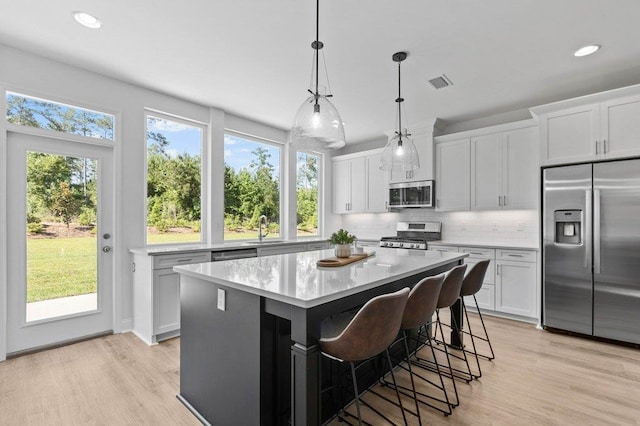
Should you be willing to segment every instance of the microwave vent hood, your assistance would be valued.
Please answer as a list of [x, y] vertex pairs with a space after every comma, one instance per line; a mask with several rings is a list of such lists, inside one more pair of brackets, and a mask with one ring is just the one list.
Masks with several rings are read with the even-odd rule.
[[435, 185], [433, 180], [418, 181], [397, 183], [389, 184], [389, 209], [406, 208], [431, 208], [435, 207], [434, 200], [434, 193]]

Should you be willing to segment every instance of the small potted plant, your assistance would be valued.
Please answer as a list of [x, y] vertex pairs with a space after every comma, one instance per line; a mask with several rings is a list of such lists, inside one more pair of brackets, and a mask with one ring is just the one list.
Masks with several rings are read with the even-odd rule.
[[356, 238], [355, 236], [350, 234], [344, 229], [340, 229], [332, 234], [330, 237], [330, 243], [335, 246], [335, 253], [336, 257], [341, 258], [345, 258], [349, 257], [351, 253], [351, 249], [350, 247]]

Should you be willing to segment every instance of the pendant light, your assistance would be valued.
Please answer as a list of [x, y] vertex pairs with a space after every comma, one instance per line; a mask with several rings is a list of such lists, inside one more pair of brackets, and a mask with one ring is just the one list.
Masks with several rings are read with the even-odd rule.
[[[323, 44], [319, 39], [319, 0], [316, 0], [316, 38], [311, 45], [314, 50], [313, 62], [314, 70], [311, 77], [312, 82], [308, 91], [311, 95], [305, 100], [296, 113], [289, 136], [289, 142], [295, 149], [321, 152], [342, 148], [346, 145], [343, 122], [337, 110], [328, 98], [332, 97], [328, 81], [328, 76], [324, 59], [324, 54], [322, 55], [327, 83], [326, 90], [319, 85], [319, 65], [320, 55]], [[315, 76], [315, 85], [312, 84]]]
[[381, 170], [398, 171], [412, 171], [419, 168], [419, 160], [417, 151], [414, 143], [409, 137], [410, 135], [406, 128], [402, 130], [402, 104], [404, 100], [401, 96], [401, 62], [405, 60], [407, 56], [407, 52], [398, 52], [392, 55], [393, 61], [398, 63], [398, 96], [395, 101], [398, 106], [398, 114], [397, 118], [398, 129], [393, 137], [388, 142], [383, 151], [379, 167]]

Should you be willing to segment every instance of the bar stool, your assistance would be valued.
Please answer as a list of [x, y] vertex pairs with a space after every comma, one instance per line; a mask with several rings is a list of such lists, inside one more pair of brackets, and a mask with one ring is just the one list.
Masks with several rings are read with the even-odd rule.
[[[442, 344], [442, 347], [435, 347], [440, 351], [444, 352], [449, 365], [449, 371], [444, 370], [449, 377], [461, 379], [468, 383], [478, 377], [471, 372], [466, 352], [464, 348], [460, 348], [461, 355], [453, 353], [448, 349], [444, 335], [443, 327], [445, 326], [459, 330], [461, 330], [460, 324], [457, 324], [454, 316], [451, 317], [452, 326], [447, 325], [442, 322], [440, 318], [440, 309], [445, 308], [450, 308], [457, 301], [460, 296], [460, 291], [464, 277], [466, 265], [460, 265], [453, 268], [448, 272], [440, 294], [436, 310], [436, 323], [434, 333], [435, 337], [439, 327], [441, 340], [434, 338], [439, 345]], [[450, 358], [454, 358], [465, 362], [466, 369], [454, 368]], [[456, 399], [458, 395], [454, 380], [453, 382]], [[433, 364], [431, 368], [433, 371]]]
[[[478, 377], [482, 376], [480, 365], [478, 358], [482, 357], [491, 361], [495, 358], [494, 352], [490, 341], [476, 297], [477, 292], [481, 289], [490, 260], [482, 260], [477, 263], [469, 270], [464, 279], [461, 289], [460, 296], [462, 299], [462, 304], [469, 332], [463, 332], [471, 337], [472, 346], [476, 361], [479, 373]], [[465, 302], [463, 297], [473, 297], [484, 332], [484, 337], [474, 334], [472, 330]], [[478, 353], [475, 342], [475, 338], [481, 340], [488, 344], [491, 355], [486, 355]]]
[[[358, 417], [358, 423], [362, 426], [361, 402], [388, 422], [394, 423], [366, 402], [360, 399], [356, 375], [356, 362], [362, 363], [385, 352], [390, 368], [391, 376], [395, 386], [396, 383], [388, 348], [398, 334], [409, 293], [409, 288], [404, 288], [394, 293], [378, 296], [368, 301], [337, 335], [336, 322], [330, 319], [323, 322], [323, 334], [319, 342], [323, 355], [340, 362], [348, 362], [350, 366]], [[396, 384], [396, 394], [405, 425], [407, 421], [398, 389]]]
[[[439, 297], [445, 278], [445, 273], [440, 275], [424, 278], [415, 285], [411, 291], [404, 313], [401, 326], [402, 336], [394, 342], [392, 346], [403, 340], [405, 352], [406, 367], [402, 363], [398, 365], [410, 374], [412, 388], [400, 385], [401, 393], [407, 396], [415, 398], [417, 417], [421, 425], [421, 418], [418, 403], [434, 408], [447, 416], [451, 414], [452, 404], [449, 399], [434, 349], [431, 343], [431, 337], [424, 340], [414, 337], [409, 337], [407, 332], [431, 325]], [[418, 347], [429, 345], [439, 380], [439, 384], [426, 377], [412, 368], [412, 360], [408, 345], [408, 339], [415, 341]], [[416, 390], [415, 386], [414, 377], [420, 379], [425, 383], [433, 386], [443, 393], [442, 399]], [[446, 405], [446, 410], [432, 403], [433, 400]], [[393, 385], [385, 380], [384, 385], [391, 386]], [[423, 336], [419, 333], [418, 337]], [[415, 366], [420, 367], [419, 363]]]

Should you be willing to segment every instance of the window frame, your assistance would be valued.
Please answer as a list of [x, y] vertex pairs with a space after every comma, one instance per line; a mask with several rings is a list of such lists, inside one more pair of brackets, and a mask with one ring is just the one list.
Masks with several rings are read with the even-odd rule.
[[[296, 191], [296, 198], [295, 200], [296, 204], [295, 235], [296, 239], [308, 239], [317, 238], [323, 236], [324, 226], [324, 175], [326, 156], [324, 153], [302, 150], [295, 150], [294, 152], [296, 164], [295, 171], [295, 179], [294, 179]], [[298, 175], [297, 158], [299, 153], [314, 156], [318, 158], [318, 172], [317, 181], [318, 203], [317, 207], [318, 211], [317, 235], [301, 236], [297, 236], [297, 179]]]
[[[196, 120], [149, 108], [144, 108], [144, 164], [143, 187], [143, 224], [145, 247], [153, 247], [190, 245], [207, 243], [208, 228], [210, 220], [209, 216], [208, 187], [210, 169], [209, 167], [208, 132], [209, 124]], [[200, 193], [201, 213], [200, 222], [200, 239], [196, 241], [170, 242], [160, 243], [149, 243], [147, 230], [148, 224], [148, 196], [147, 192], [148, 160], [148, 143], [147, 139], [148, 127], [148, 120], [150, 116], [156, 118], [162, 119], [200, 128], [201, 132], [200, 150], [201, 154], [200, 174]]]
[[[279, 235], [276, 239], [284, 239], [286, 234], [284, 221], [285, 213], [285, 158], [285, 153], [286, 143], [277, 141], [267, 138], [224, 127], [223, 132], [223, 153], [225, 148], [224, 136], [228, 135], [241, 138], [251, 142], [264, 144], [280, 148], [279, 163], [279, 216], [278, 220], [279, 224]], [[224, 225], [223, 223], [223, 242], [246, 241], [253, 241], [253, 238], [230, 240], [225, 240]], [[222, 209], [223, 221], [225, 208], [224, 203], [224, 176], [222, 184], [223, 188]], [[223, 157], [223, 168], [225, 161]]]
[[[114, 148], [120, 142], [121, 120], [121, 113], [107, 108], [97, 107], [81, 102], [75, 100], [63, 99], [56, 96], [45, 95], [36, 93], [30, 90], [24, 90], [14, 87], [4, 86], [3, 110], [3, 120], [6, 125], [6, 130], [18, 133], [28, 134], [56, 139], [79, 142]], [[49, 102], [59, 104], [71, 108], [78, 108], [100, 114], [108, 115], [113, 117], [113, 139], [97, 138], [71, 133], [62, 132], [51, 129], [35, 127], [10, 123], [6, 117], [8, 105], [6, 97], [10, 94], [25, 97], [45, 102]]]

